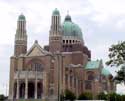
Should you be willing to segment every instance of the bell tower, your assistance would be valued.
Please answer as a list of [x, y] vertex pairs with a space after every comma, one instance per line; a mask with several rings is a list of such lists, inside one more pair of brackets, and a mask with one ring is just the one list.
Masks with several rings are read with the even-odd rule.
[[26, 27], [26, 20], [24, 15], [22, 13], [18, 18], [17, 24], [17, 28], [15, 36], [15, 40], [14, 53], [15, 56], [19, 56], [21, 54], [25, 54], [27, 51], [27, 40]]
[[53, 11], [51, 21], [51, 25], [49, 37], [49, 51], [53, 53], [59, 51], [59, 52], [62, 51], [62, 38], [61, 23], [61, 17], [59, 12], [57, 8]]

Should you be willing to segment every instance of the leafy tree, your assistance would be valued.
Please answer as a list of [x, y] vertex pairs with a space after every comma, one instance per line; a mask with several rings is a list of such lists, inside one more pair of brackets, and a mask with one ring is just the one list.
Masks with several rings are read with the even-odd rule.
[[73, 93], [69, 90], [65, 90], [65, 100], [68, 100], [72, 101], [76, 99], [76, 97], [74, 93]]
[[117, 74], [115, 78], [116, 82], [119, 83], [124, 83], [125, 85], [125, 67], [122, 67], [117, 73]]
[[89, 92], [85, 92], [81, 94], [80, 94], [78, 98], [78, 100], [92, 100], [93, 99], [92, 95], [93, 94]]
[[120, 66], [120, 65], [125, 63], [125, 41], [121, 42], [117, 43], [119, 44], [113, 45], [109, 48], [109, 54], [108, 57], [109, 55], [109, 59], [106, 63], [107, 65], [114, 66]]
[[[121, 68], [117, 73], [117, 77], [116, 75], [115, 80], [119, 83], [124, 82], [125, 85], [125, 41], [121, 42], [117, 43], [119, 44], [112, 45], [109, 49], [109, 56], [108, 54], [109, 59], [106, 63], [107, 65], [112, 66], [120, 67]], [[122, 69], [121, 67], [122, 65]]]

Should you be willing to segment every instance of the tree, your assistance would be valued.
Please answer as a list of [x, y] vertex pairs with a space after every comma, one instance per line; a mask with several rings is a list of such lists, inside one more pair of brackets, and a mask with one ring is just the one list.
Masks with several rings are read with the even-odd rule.
[[93, 94], [89, 92], [85, 92], [81, 94], [80, 94], [78, 98], [78, 100], [92, 100], [93, 99], [92, 95]]
[[69, 90], [65, 90], [65, 100], [68, 100], [72, 101], [76, 99], [76, 97], [74, 93], [73, 93]]
[[114, 66], [120, 66], [120, 65], [125, 63], [125, 41], [121, 42], [117, 43], [119, 44], [113, 45], [109, 48], [109, 54], [108, 57], [109, 55], [109, 59], [106, 63], [107, 65]]
[[[122, 42], [117, 43], [119, 44], [112, 45], [109, 49], [109, 56], [108, 54], [109, 59], [106, 63], [107, 65], [112, 67], [113, 66], [120, 67], [121, 68], [117, 73], [117, 77], [116, 75], [115, 80], [119, 81], [117, 82], [120, 83], [124, 81], [124, 85], [125, 83], [125, 77], [124, 79], [125, 73], [125, 41]], [[121, 67], [122, 65], [122, 69]]]
[[113, 79], [115, 79], [117, 83], [124, 83], [125, 85], [125, 69], [124, 71], [125, 67], [121, 67], [121, 68], [117, 73], [116, 77]]

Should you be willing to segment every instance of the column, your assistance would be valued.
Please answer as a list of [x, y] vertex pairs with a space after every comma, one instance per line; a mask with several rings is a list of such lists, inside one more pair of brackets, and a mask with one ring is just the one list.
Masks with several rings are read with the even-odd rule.
[[68, 75], [68, 88], [70, 91], [70, 75]]
[[78, 79], [76, 79], [76, 94], [78, 97], [78, 92], [79, 90], [78, 87], [79, 89], [78, 84]]
[[37, 99], [37, 77], [35, 80], [35, 99]]
[[28, 99], [28, 79], [26, 77], [25, 82], [25, 99]]
[[72, 76], [72, 91], [75, 92], [74, 87], [74, 76]]
[[16, 99], [19, 99], [19, 79], [17, 79], [17, 90]]

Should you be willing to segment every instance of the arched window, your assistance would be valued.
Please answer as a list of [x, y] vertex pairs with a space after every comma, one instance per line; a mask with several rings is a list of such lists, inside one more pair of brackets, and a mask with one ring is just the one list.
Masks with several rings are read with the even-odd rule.
[[92, 71], [88, 71], [87, 74], [87, 80], [94, 80], [94, 73]]
[[88, 76], [88, 80], [93, 80], [94, 78], [93, 74], [89, 74]]

